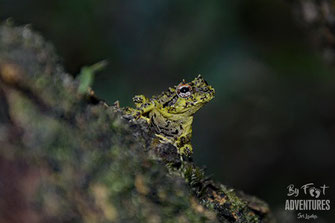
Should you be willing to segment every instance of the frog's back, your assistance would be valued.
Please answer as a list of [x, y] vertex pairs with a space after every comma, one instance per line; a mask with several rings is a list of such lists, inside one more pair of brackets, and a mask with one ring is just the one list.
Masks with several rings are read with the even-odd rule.
[[188, 154], [192, 152], [192, 147], [190, 143], [192, 130], [193, 114], [214, 97], [215, 91], [200, 75], [191, 82], [187, 83], [183, 80], [180, 84], [161, 93], [160, 95], [154, 96], [150, 99], [148, 99], [141, 95], [136, 97], [134, 101], [137, 107], [138, 108], [131, 112], [138, 118], [142, 117], [146, 119], [155, 132], [158, 137], [163, 140], [174, 144], [178, 149], [181, 154], [188, 153]]

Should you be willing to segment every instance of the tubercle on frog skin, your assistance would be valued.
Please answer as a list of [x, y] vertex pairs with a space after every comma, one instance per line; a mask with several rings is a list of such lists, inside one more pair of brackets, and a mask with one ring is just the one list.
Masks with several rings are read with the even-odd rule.
[[171, 143], [176, 146], [180, 154], [190, 155], [192, 151], [191, 141], [193, 117], [194, 113], [207, 103], [214, 98], [215, 91], [200, 75], [192, 81], [187, 83], [183, 80], [180, 84], [171, 89], [171, 87], [166, 91], [157, 96], [154, 96], [150, 99], [142, 95], [138, 95], [133, 98], [134, 103], [136, 107], [135, 109], [129, 108], [127, 113], [136, 118], [141, 118], [147, 121], [150, 126], [152, 126], [156, 134], [160, 138], [160, 142]]

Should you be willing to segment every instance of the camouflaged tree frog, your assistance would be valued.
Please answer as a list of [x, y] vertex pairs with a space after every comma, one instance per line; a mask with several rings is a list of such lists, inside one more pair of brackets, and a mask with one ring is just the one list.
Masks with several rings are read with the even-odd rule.
[[183, 80], [180, 84], [163, 92], [159, 96], [154, 96], [150, 99], [142, 95], [138, 95], [133, 98], [136, 108], [127, 108], [126, 113], [137, 119], [142, 118], [146, 120], [151, 127], [152, 127], [162, 143], [170, 143], [177, 147], [179, 154], [190, 155], [192, 152], [191, 140], [192, 130], [193, 114], [208, 102], [214, 98], [215, 91], [200, 75], [192, 81], [187, 83]]

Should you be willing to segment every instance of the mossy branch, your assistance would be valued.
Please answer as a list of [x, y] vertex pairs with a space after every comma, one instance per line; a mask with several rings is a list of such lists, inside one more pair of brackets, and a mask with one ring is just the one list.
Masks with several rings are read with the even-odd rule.
[[130, 123], [123, 119], [117, 106], [109, 106], [92, 95], [82, 94], [77, 88], [81, 85], [64, 71], [59, 63], [51, 45], [45, 42], [42, 37], [34, 32], [28, 27], [19, 27], [3, 24], [0, 28], [0, 100], [0, 176], [3, 195], [0, 200], [0, 222], [14, 221], [19, 222], [244, 222], [274, 222], [268, 206], [258, 199], [213, 181], [205, 175], [204, 171], [198, 167], [190, 160], [181, 161], [173, 145], [159, 144], [145, 122], [138, 121]]

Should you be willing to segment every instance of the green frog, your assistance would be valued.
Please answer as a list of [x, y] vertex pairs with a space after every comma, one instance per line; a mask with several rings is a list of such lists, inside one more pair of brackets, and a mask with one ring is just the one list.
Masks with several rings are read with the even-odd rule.
[[193, 116], [197, 111], [207, 103], [214, 98], [215, 92], [214, 88], [212, 87], [199, 75], [193, 81], [186, 83], [185, 80], [175, 86], [170, 88], [159, 95], [148, 98], [143, 95], [137, 95], [133, 98], [136, 108], [127, 108], [126, 113], [137, 119], [141, 118], [147, 121], [147, 123], [151, 126], [162, 143], [172, 143], [178, 150], [179, 154], [189, 156], [193, 153], [191, 142]]

